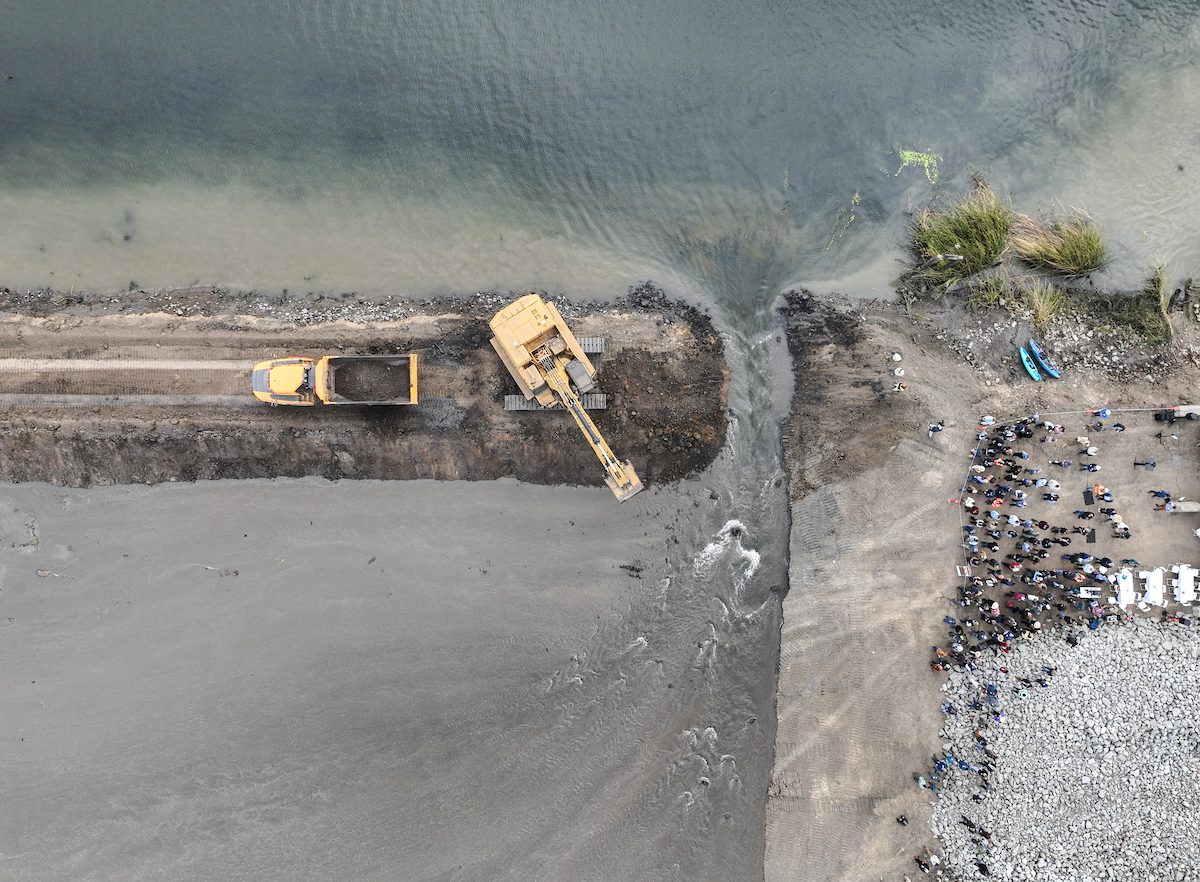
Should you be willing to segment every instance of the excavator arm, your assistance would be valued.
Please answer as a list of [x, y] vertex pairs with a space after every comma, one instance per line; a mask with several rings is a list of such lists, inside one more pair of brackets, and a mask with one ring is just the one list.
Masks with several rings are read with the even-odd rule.
[[630, 462], [620, 463], [585, 410], [578, 396], [572, 388], [565, 371], [548, 347], [543, 347], [533, 354], [541, 368], [548, 384], [571, 415], [582, 433], [600, 461], [606, 473], [605, 482], [619, 501], [624, 502], [644, 488]]

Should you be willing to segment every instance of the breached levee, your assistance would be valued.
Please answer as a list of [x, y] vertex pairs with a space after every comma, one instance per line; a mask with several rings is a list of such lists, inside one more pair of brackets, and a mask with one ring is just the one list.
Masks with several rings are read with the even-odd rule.
[[[507, 412], [503, 398], [517, 389], [489, 345], [487, 319], [514, 295], [496, 294], [432, 301], [361, 301], [347, 297], [297, 300], [213, 289], [108, 295], [0, 291], [0, 343], [7, 370], [0, 370], [0, 397], [7, 415], [0, 427], [0, 481], [42, 481], [71, 486], [230, 478], [294, 477], [488, 480], [507, 476], [538, 484], [600, 485], [604, 474], [565, 411]], [[605, 339], [596, 391], [607, 395], [607, 408], [592, 415], [616, 452], [630, 459], [647, 484], [671, 482], [702, 471], [712, 462], [725, 441], [728, 375], [722, 342], [707, 314], [642, 290], [614, 305], [562, 305], [573, 330]], [[420, 405], [410, 408], [286, 408], [257, 404], [250, 395], [249, 370], [259, 360], [286, 355], [410, 353], [421, 353]]]

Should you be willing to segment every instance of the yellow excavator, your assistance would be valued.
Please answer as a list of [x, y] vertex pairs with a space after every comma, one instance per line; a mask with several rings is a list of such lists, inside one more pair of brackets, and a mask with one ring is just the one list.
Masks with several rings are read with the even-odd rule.
[[619, 501], [623, 502], [644, 488], [630, 462], [618, 460], [587, 413], [579, 396], [594, 389], [596, 370], [554, 304], [545, 302], [538, 294], [529, 294], [520, 298], [496, 314], [489, 323], [493, 335], [490, 342], [526, 399], [546, 408], [561, 405], [569, 412], [603, 466], [606, 474], [605, 482]]

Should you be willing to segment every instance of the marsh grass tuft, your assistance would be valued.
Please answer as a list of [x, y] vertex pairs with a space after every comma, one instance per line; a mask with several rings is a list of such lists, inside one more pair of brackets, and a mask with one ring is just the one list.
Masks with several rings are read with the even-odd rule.
[[1044, 225], [1024, 214], [1016, 217], [1010, 242], [1021, 259], [1035, 268], [1069, 277], [1081, 276], [1103, 268], [1109, 261], [1106, 245], [1098, 229], [1090, 219], [1081, 216]]
[[1164, 265], [1157, 265], [1139, 292], [1115, 292], [1093, 291], [1080, 295], [1081, 305], [1096, 321], [1120, 328], [1128, 328], [1151, 343], [1162, 344], [1169, 343], [1173, 338], [1173, 329], [1168, 317], [1169, 293], [1167, 289]]
[[1153, 303], [1155, 314], [1151, 320], [1148, 316], [1144, 324], [1149, 330], [1148, 336], [1153, 336], [1153, 342], [1170, 342], [1173, 338], [1173, 329], [1169, 318], [1170, 296], [1165, 275], [1165, 265], [1159, 262], [1154, 268], [1143, 288], [1142, 295], [1147, 301], [1147, 311]]
[[922, 282], [944, 290], [957, 282], [979, 273], [998, 262], [1005, 249], [1015, 214], [982, 179], [976, 179], [975, 192], [961, 201], [944, 208], [926, 207], [914, 220], [911, 227], [912, 249], [919, 263], [913, 277]]
[[1026, 307], [1032, 314], [1031, 321], [1036, 331], [1040, 334], [1047, 330], [1066, 304], [1066, 296], [1063, 291], [1043, 281], [1036, 281], [1022, 289], [1022, 298]]
[[965, 299], [965, 304], [969, 310], [980, 312], [985, 312], [1003, 306], [1005, 297], [1009, 292], [1009, 284], [1006, 277], [999, 275], [989, 275], [974, 282], [968, 290]]
[[1143, 293], [1156, 299], [1164, 316], [1168, 314], [1169, 302], [1169, 296], [1167, 292], [1167, 284], [1165, 274], [1165, 264], [1160, 263], [1156, 265], [1144, 284]]

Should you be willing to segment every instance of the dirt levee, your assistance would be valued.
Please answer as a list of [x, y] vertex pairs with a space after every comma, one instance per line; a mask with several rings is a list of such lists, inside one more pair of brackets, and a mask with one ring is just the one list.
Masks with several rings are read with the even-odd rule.
[[[334, 315], [308, 315], [289, 321], [210, 309], [216, 295], [202, 292], [170, 303], [181, 315], [124, 308], [125, 314], [104, 314], [99, 303], [57, 304], [70, 312], [23, 308], [0, 316], [0, 400], [7, 413], [0, 431], [0, 481], [42, 481], [71, 486], [206, 479], [299, 476], [382, 478], [492, 479], [509, 475], [532, 483], [599, 485], [604, 472], [566, 411], [505, 412], [503, 396], [518, 391], [488, 344], [487, 320], [496, 309], [496, 298], [428, 303], [422, 312], [370, 310], [367, 319], [342, 304]], [[652, 308], [569, 308], [567, 317], [577, 334], [604, 336], [607, 350], [593, 359], [599, 370], [597, 392], [607, 393], [608, 409], [591, 413], [618, 457], [630, 459], [645, 482], [670, 482], [707, 468], [725, 441], [727, 376], [722, 344], [707, 317], [681, 304]], [[419, 352], [420, 404], [414, 407], [273, 407], [255, 402], [249, 391], [249, 370], [259, 360], [287, 355], [400, 354]], [[335, 390], [353, 399], [406, 398], [409, 369], [376, 362], [338, 370]]]

